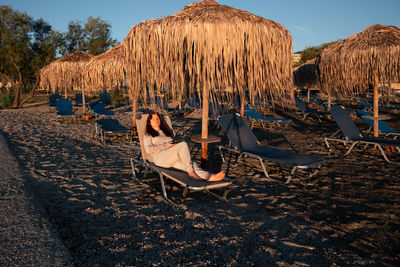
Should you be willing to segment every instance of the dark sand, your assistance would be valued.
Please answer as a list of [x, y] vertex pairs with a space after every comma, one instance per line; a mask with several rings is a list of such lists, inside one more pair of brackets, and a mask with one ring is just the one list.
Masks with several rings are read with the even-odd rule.
[[[323, 138], [337, 130], [335, 122], [325, 119], [320, 123], [314, 119], [301, 120], [291, 112], [277, 112], [294, 121], [285, 127], [274, 126], [266, 131], [259, 128], [252, 130], [262, 143], [323, 157], [327, 161], [316, 176], [299, 175], [287, 186], [282, 173], [287, 174], [290, 169], [272, 164], [266, 166], [274, 180], [266, 179], [258, 162], [253, 159], [245, 159], [239, 166], [234, 168], [222, 163], [215, 146], [211, 144], [209, 167], [215, 170], [223, 169], [238, 187], [228, 194], [229, 203], [220, 202], [202, 193], [190, 193], [182, 208], [175, 208], [163, 201], [157, 176], [142, 172], [140, 178], [145, 184], [140, 184], [131, 178], [129, 158], [138, 155], [138, 144], [119, 138], [108, 139], [107, 144], [102, 144], [94, 135], [94, 121], [59, 121], [47, 105], [0, 112], [1, 159], [0, 202], [0, 236], [1, 242], [0, 265], [65, 266], [72, 264], [78, 266], [137, 266], [141, 265], [184, 266], [188, 265], [247, 266], [347, 266], [359, 265], [399, 266], [400, 236], [400, 165], [386, 163], [377, 150], [362, 151], [360, 146], [346, 157], [339, 144], [332, 154], [324, 147]], [[175, 124], [188, 126], [195, 125], [195, 132], [201, 128], [197, 113], [186, 119], [172, 116]], [[126, 106], [114, 110], [119, 121], [130, 127], [132, 114]], [[172, 197], [178, 197], [181, 189], [173, 184], [169, 188]], [[399, 126], [399, 116], [395, 115], [390, 124]], [[400, 156], [390, 153], [391, 159], [400, 161]], [[360, 128], [366, 129], [360, 119], [355, 119]], [[197, 145], [192, 145], [198, 161]], [[219, 134], [215, 126], [212, 131]]]

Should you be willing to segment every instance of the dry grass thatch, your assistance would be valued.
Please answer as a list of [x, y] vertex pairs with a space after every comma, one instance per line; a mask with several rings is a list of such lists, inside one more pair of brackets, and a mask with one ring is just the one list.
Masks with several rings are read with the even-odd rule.
[[303, 64], [295, 68], [294, 69], [293, 73], [294, 77], [294, 82], [296, 86], [309, 88], [315, 86], [319, 87], [319, 84], [317, 79], [315, 63], [316, 58], [309, 60]]
[[343, 95], [350, 95], [367, 90], [370, 86], [376, 82], [400, 81], [400, 29], [394, 26], [384, 26], [375, 24], [358, 33], [323, 50], [316, 60], [316, 67], [323, 90], [327, 91], [330, 90]]
[[203, 89], [222, 92], [226, 88], [233, 88], [243, 96], [247, 89], [250, 95], [261, 94], [266, 94], [275, 100], [283, 100], [287, 98], [293, 88], [292, 59], [292, 39], [290, 34], [284, 27], [277, 23], [235, 8], [219, 4], [211, 0], [190, 4], [174, 15], [159, 19], [142, 22], [131, 29], [126, 39], [127, 79], [133, 98], [136, 99], [139, 93], [144, 94], [150, 91], [150, 96], [155, 90], [158, 94], [164, 89], [174, 97], [184, 97], [195, 92], [200, 95]]
[[123, 47], [124, 43], [121, 43], [105, 52], [101, 54], [90, 59], [90, 60], [86, 65], [83, 71], [84, 81], [85, 79], [86, 90], [91, 91], [101, 91], [106, 90], [117, 89], [123, 87], [125, 80], [126, 72], [125, 57]]
[[40, 86], [44, 89], [54, 92], [58, 91], [74, 89], [80, 89], [82, 86], [82, 78], [83, 80], [82, 71], [87, 62], [94, 56], [79, 50], [66, 56], [56, 60], [52, 62], [48, 65], [41, 69], [40, 74]]

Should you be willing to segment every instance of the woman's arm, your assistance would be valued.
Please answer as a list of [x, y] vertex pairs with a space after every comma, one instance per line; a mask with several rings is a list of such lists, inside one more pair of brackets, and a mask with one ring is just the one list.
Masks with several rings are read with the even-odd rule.
[[158, 153], [161, 150], [169, 147], [172, 140], [171, 138], [167, 137], [158, 136], [156, 137], [152, 137], [148, 135], [145, 135], [144, 138], [144, 148], [146, 152], [146, 153], [154, 155]]

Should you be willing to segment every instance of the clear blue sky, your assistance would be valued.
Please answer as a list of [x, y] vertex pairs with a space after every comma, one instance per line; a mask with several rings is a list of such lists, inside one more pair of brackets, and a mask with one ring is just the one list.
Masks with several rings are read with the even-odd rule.
[[[339, 39], [343, 39], [374, 24], [391, 25], [400, 27], [400, 0], [218, 0], [219, 3], [250, 12], [279, 23], [288, 29], [292, 35], [293, 41], [293, 50], [298, 51], [310, 46], [314, 46]], [[142, 1], [134, 0], [66, 0], [62, 1], [56, 0], [0, 0], [0, 5], [9, 5], [15, 10], [23, 11], [35, 19], [44, 18], [56, 31], [66, 32], [68, 23], [73, 20], [79, 20], [84, 24], [89, 16], [98, 17], [109, 22], [112, 26], [112, 34], [114, 38], [121, 42], [129, 32], [130, 28], [144, 20], [160, 18], [174, 14], [184, 6], [194, 1], [192, 0], [146, 0]]]

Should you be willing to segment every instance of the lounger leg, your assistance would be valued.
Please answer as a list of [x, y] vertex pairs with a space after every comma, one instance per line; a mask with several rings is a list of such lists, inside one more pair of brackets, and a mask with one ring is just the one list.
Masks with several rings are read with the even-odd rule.
[[328, 149], [331, 150], [330, 146], [328, 142], [328, 138], [324, 138], [324, 140]]
[[358, 142], [354, 142], [349, 149], [345, 154], [346, 155], [350, 153], [351, 151], [355, 146]]
[[380, 151], [384, 158], [388, 163], [393, 163], [387, 158], [386, 154], [382, 148], [381, 145], [377, 145]]
[[289, 184], [291, 182], [292, 178], [292, 177], [296, 171], [297, 170], [297, 166], [294, 166], [291, 171], [290, 175], [288, 175], [287, 179], [285, 183], [285, 184]]
[[245, 154], [241, 153], [234, 164], [233, 163], [233, 167], [236, 167], [243, 156]]
[[165, 186], [165, 184], [162, 173], [160, 171], [156, 170], [159, 175], [161, 185], [162, 189], [162, 193], [164, 198], [167, 202], [172, 204], [176, 206], [178, 205], [172, 201], [168, 198]]
[[183, 193], [182, 192], [180, 203], [182, 204], [184, 201], [187, 195], [188, 191], [189, 191], [188, 186], [185, 186]]
[[223, 162], [224, 163], [226, 163], [222, 150], [222, 147], [220, 146], [218, 146], [219, 152], [220, 150], [220, 155]]
[[258, 157], [259, 160], [263, 170], [266, 177], [266, 178], [270, 179], [270, 178], [263, 162], [262, 158], [260, 157]]
[[104, 142], [104, 134], [102, 130], [100, 132], [101, 137], [101, 141]]
[[214, 197], [219, 200], [226, 202], [228, 202], [227, 198], [227, 194], [233, 189], [226, 187], [223, 194], [221, 195], [219, 195], [215, 193], [210, 191], [211, 190], [206, 190], [205, 193], [207, 193], [207, 194], [212, 196], [213, 197]]
[[135, 167], [134, 162], [132, 157], [130, 160], [131, 166], [132, 174], [135, 179], [137, 178], [136, 175], [136, 173], [134, 169]]

